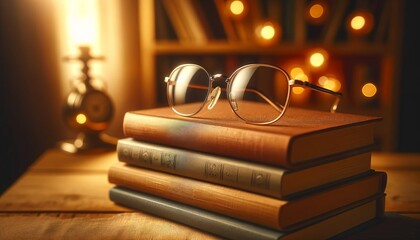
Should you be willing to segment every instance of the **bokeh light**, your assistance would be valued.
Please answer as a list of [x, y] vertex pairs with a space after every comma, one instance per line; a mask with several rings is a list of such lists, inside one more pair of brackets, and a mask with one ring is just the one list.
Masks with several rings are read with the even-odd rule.
[[228, 1], [227, 3], [227, 7], [232, 16], [239, 17], [245, 15], [246, 10], [246, 6], [244, 2], [239, 0], [234, 0], [232, 1]]
[[362, 90], [362, 94], [366, 97], [370, 98], [375, 96], [377, 92], [377, 87], [372, 83], [367, 83], [363, 85]]
[[[291, 69], [290, 74], [290, 75], [292, 79], [297, 79], [303, 81], [307, 81], [309, 80], [307, 75], [303, 70], [303, 69], [299, 67], [295, 67]], [[303, 93], [304, 92], [304, 88], [302, 87], [293, 87], [292, 90], [293, 94], [294, 94], [298, 95]]]
[[277, 42], [281, 35], [281, 30], [280, 26], [277, 22], [268, 20], [264, 21], [256, 27], [255, 32], [257, 38], [256, 38], [258, 42], [259, 43], [263, 45], [269, 45], [274, 43]]
[[310, 61], [311, 65], [315, 67], [319, 67], [323, 65], [325, 61], [325, 58], [322, 53], [318, 52], [314, 53], [310, 56]]
[[341, 82], [336, 78], [331, 76], [329, 77], [325, 76], [321, 76], [318, 80], [319, 85], [327, 89], [334, 91], [339, 91], [341, 88]]
[[317, 19], [321, 17], [324, 13], [324, 9], [322, 5], [318, 4], [315, 4], [311, 6], [309, 10], [309, 13], [311, 17]]
[[316, 0], [318, 1], [313, 1], [309, 4], [307, 6], [305, 12], [305, 17], [308, 22], [315, 24], [323, 23], [326, 19], [328, 14], [328, 6], [326, 2], [322, 0]]
[[77, 115], [76, 118], [76, 122], [81, 125], [85, 124], [87, 120], [87, 117], [83, 114], [81, 113]]
[[373, 16], [370, 12], [364, 11], [356, 11], [349, 15], [347, 22], [347, 29], [351, 34], [356, 35], [364, 35], [368, 33], [372, 30], [374, 24], [374, 20]]
[[356, 16], [352, 18], [350, 22], [350, 26], [355, 30], [359, 30], [361, 29], [365, 26], [366, 22], [365, 18], [362, 16]]
[[262, 38], [266, 39], [267, 40], [273, 39], [276, 33], [276, 32], [273, 26], [271, 25], [266, 25], [264, 26], [263, 26], [260, 33]]

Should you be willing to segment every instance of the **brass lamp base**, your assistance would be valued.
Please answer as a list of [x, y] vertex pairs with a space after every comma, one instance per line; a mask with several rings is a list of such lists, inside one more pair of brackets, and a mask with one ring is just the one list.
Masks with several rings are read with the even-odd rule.
[[107, 151], [111, 151], [116, 149], [117, 139], [103, 133], [98, 133], [79, 133], [76, 139], [60, 142], [58, 147], [62, 150], [69, 153], [81, 153]]

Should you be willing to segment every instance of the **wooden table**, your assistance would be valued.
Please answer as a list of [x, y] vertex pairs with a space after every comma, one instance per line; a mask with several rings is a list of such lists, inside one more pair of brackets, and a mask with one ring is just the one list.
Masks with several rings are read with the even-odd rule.
[[[218, 239], [216, 237], [191, 228], [116, 205], [108, 199], [108, 192], [112, 185], [108, 183], [107, 172], [111, 164], [117, 161], [116, 153], [112, 152], [80, 155], [72, 155], [56, 150], [49, 150], [42, 155], [28, 170], [25, 174], [8, 189], [0, 198], [0, 239], [134, 239]], [[378, 223], [352, 235], [349, 239], [420, 239], [420, 154], [400, 154], [374, 153], [372, 159], [373, 168], [377, 170], [386, 171], [388, 175], [386, 206], [386, 217]]]

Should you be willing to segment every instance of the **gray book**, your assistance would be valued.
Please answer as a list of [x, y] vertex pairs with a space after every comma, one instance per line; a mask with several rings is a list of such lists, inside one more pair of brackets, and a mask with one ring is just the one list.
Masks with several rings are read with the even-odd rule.
[[355, 206], [349, 207], [338, 212], [334, 215], [331, 215], [304, 227], [290, 232], [281, 232], [228, 217], [223, 215], [210, 212], [166, 199], [123, 188], [118, 186], [111, 189], [109, 193], [110, 199], [115, 203], [176, 222], [225, 238], [232, 239], [268, 240], [279, 239], [324, 239], [333, 237], [374, 219], [383, 213], [383, 198], [377, 198], [364, 201]]
[[195, 179], [227, 186], [272, 197], [282, 199], [330, 185], [364, 173], [368, 173], [371, 169], [371, 153], [366, 149], [360, 149], [329, 159], [325, 158], [326, 162], [317, 164], [313, 166], [294, 170], [288, 170], [274, 166], [255, 163], [247, 161], [199, 152], [139, 141], [129, 138], [118, 140], [117, 149], [118, 157], [119, 161], [127, 163], [136, 166], [160, 171]]

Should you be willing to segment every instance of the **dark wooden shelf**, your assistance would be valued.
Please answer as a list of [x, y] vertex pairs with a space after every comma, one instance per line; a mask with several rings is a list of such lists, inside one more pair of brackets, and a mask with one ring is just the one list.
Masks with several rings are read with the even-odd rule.
[[177, 41], [159, 41], [154, 46], [153, 52], [154, 51], [156, 55], [177, 55], [200, 54], [241, 54], [269, 55], [292, 54], [300, 54], [303, 52], [316, 48], [326, 48], [330, 53], [351, 56], [368, 56], [372, 55], [381, 56], [385, 54], [389, 51], [387, 46], [385, 44], [371, 43], [362, 43], [358, 44], [348, 43], [335, 44], [330, 46], [319, 43], [310, 43], [303, 45], [299, 45], [292, 43], [280, 43], [275, 46], [262, 46], [254, 43], [250, 43], [219, 41], [210, 41], [205, 44], [191, 44], [181, 43]]

